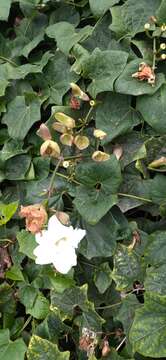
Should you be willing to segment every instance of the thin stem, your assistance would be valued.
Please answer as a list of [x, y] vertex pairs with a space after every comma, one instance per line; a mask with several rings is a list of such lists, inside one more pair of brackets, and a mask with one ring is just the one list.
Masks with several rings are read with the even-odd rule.
[[154, 37], [153, 40], [153, 58], [152, 69], [155, 70], [156, 66], [156, 52], [157, 54], [156, 47], [156, 37]]
[[60, 157], [55, 168], [53, 173], [51, 179], [48, 191], [48, 201], [51, 195], [52, 190], [55, 178], [57, 174], [57, 171], [59, 167], [62, 160], [62, 158]]
[[[69, 181], [69, 177], [65, 175], [58, 172], [57, 171], [56, 175], [66, 179]], [[81, 183], [76, 180], [72, 179], [70, 179], [70, 181], [76, 183], [77, 185], [81, 185]]]
[[26, 327], [27, 327], [30, 322], [32, 318], [32, 316], [29, 316], [28, 318], [21, 329], [17, 331], [14, 335], [15, 335], [19, 336]]
[[93, 110], [93, 106], [92, 108], [91, 106], [85, 118], [85, 124], [88, 122], [89, 118], [90, 115]]
[[149, 199], [142, 197], [137, 196], [135, 195], [122, 193], [118, 193], [119, 196], [132, 198], [135, 199], [142, 201], [149, 202], [149, 203], [153, 203], [153, 201]]
[[124, 342], [126, 341], [127, 337], [125, 336], [121, 342], [117, 347], [115, 350], [118, 351]]
[[5, 57], [0, 55], [0, 59], [11, 64], [12, 65], [16, 67], [18, 66], [16, 63], [9, 59]]

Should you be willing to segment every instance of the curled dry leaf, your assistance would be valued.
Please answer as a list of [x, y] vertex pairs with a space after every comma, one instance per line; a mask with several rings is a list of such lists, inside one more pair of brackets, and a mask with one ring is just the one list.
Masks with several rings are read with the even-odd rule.
[[154, 86], [155, 82], [155, 74], [153, 69], [147, 64], [143, 62], [141, 63], [140, 63], [138, 72], [137, 72], [133, 74], [132, 73], [132, 77], [137, 79], [141, 81], [146, 81], [153, 86]]
[[113, 149], [113, 154], [116, 156], [117, 160], [120, 160], [123, 154], [123, 149], [121, 145], [117, 144], [116, 144]]
[[67, 133], [65, 133], [60, 136], [60, 140], [63, 145], [72, 146], [74, 138], [71, 134]]
[[83, 150], [87, 148], [88, 147], [90, 143], [89, 140], [87, 136], [77, 135], [74, 140], [74, 143], [79, 150]]
[[155, 168], [153, 169], [157, 168], [156, 169], [160, 167], [161, 166], [162, 166], [166, 165], [166, 157], [162, 156], [162, 157], [156, 160], [155, 160], [148, 165], [148, 168]]
[[140, 244], [141, 240], [139, 232], [136, 230], [134, 231], [133, 232], [132, 242], [128, 247], [129, 250], [133, 250], [135, 248], [136, 244]]
[[104, 152], [100, 151], [95, 151], [92, 155], [92, 159], [97, 162], [100, 162], [109, 160], [110, 156], [110, 155]]
[[45, 157], [46, 156], [54, 157], [55, 158], [59, 158], [60, 154], [60, 149], [59, 145], [55, 142], [51, 140], [47, 140], [41, 145], [40, 152], [41, 156]]
[[64, 212], [60, 211], [56, 211], [56, 216], [60, 222], [64, 225], [68, 226], [70, 223], [70, 218], [68, 214]]
[[104, 340], [103, 343], [102, 352], [102, 356], [105, 357], [109, 354], [111, 350], [109, 344], [110, 343], [106, 340]]
[[75, 97], [77, 97], [84, 101], [89, 101], [90, 99], [88, 95], [84, 92], [82, 91], [80, 87], [76, 84], [74, 83], [70, 83], [70, 84], [72, 91], [72, 95]]
[[0, 247], [0, 278], [3, 279], [5, 275], [5, 271], [11, 267], [11, 265], [12, 265], [10, 256], [9, 256], [7, 248]]
[[26, 222], [26, 230], [30, 231], [33, 234], [37, 234], [35, 233], [41, 232], [41, 230], [46, 222], [48, 217], [47, 214], [47, 213], [43, 205], [41, 204], [34, 204], [36, 205], [25, 206], [21, 206], [21, 209], [19, 214], [23, 219], [25, 216]]
[[38, 133], [36, 134], [44, 140], [44, 141], [49, 140], [51, 140], [52, 137], [50, 132], [47, 126], [43, 123], [42, 123], [36, 133]]
[[74, 128], [75, 126], [75, 120], [67, 115], [61, 112], [57, 112], [56, 114], [55, 112], [55, 116], [54, 114], [56, 120], [66, 127], [70, 129]]
[[86, 328], [83, 328], [82, 332], [82, 336], [79, 341], [79, 347], [81, 350], [86, 351], [86, 352], [88, 356], [93, 355], [95, 348], [97, 344], [97, 340], [96, 333]]

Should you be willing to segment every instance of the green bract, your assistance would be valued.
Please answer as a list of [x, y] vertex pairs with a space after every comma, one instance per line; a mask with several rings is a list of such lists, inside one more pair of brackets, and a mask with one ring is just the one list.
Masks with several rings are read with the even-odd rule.
[[[0, 0], [0, 311], [0, 360], [103, 360], [138, 360], [166, 358], [166, 176], [166, 51], [165, 47], [166, 31], [166, 0]], [[49, 219], [54, 216], [64, 223], [63, 229], [69, 235], [62, 237], [55, 218], [56, 229], [50, 225], [48, 234], [47, 214]], [[83, 229], [87, 233], [77, 245], [73, 228]], [[67, 263], [65, 256], [73, 257], [72, 266], [67, 274], [64, 268]], [[47, 259], [47, 246], [55, 250], [56, 262], [51, 261], [51, 250]], [[59, 150], [57, 157], [51, 156], [51, 144], [57, 146]], [[64, 264], [63, 274], [58, 272], [54, 266], [59, 261]], [[39, 246], [36, 257], [33, 252], [42, 241], [45, 247]], [[70, 139], [66, 146], [63, 138]], [[45, 249], [45, 253], [40, 253], [40, 249]]]

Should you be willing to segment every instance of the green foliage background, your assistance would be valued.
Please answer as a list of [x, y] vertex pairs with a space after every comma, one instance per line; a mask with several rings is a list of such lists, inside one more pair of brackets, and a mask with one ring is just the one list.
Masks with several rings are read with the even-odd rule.
[[[0, 135], [0, 180], [1, 184], [0, 201], [0, 264], [1, 268], [0, 293], [0, 360], [29, 360], [82, 360], [87, 359], [87, 354], [78, 347], [83, 327], [97, 332], [98, 344], [92, 359], [101, 359], [102, 339], [107, 336], [111, 350], [106, 359], [110, 360], [158, 358], [166, 358], [166, 287], [165, 283], [166, 269], [165, 253], [166, 243], [166, 168], [164, 160], [158, 167], [153, 167], [152, 162], [166, 156], [166, 64], [160, 58], [159, 43], [165, 43], [166, 33], [159, 28], [166, 22], [166, 0], [42, 0], [0, 0], [0, 114], [1, 118]], [[88, 235], [81, 242], [78, 251], [78, 265], [66, 275], [57, 274], [51, 266], [35, 265], [33, 250], [36, 245], [33, 235], [24, 230], [24, 223], [18, 215], [19, 206], [46, 202], [50, 178], [57, 161], [40, 157], [40, 147], [43, 141], [35, 134], [41, 123], [46, 122], [52, 132], [54, 140], [59, 140], [52, 128], [54, 113], [60, 111], [71, 116], [78, 122], [80, 118], [85, 118], [89, 110], [89, 103], [82, 103], [79, 111], [70, 108], [70, 82], [76, 82], [96, 102], [84, 131], [90, 140], [90, 146], [82, 152], [82, 161], [74, 164], [74, 170], [60, 168], [54, 183], [56, 189], [49, 200], [49, 207], [69, 213], [73, 225], [86, 229]], [[154, 36], [157, 44], [156, 71], [156, 83], [153, 87], [146, 82], [132, 78], [132, 74], [138, 71], [139, 63], [145, 62], [151, 65], [154, 59], [153, 44]], [[96, 163], [90, 158], [95, 149], [94, 128], [103, 129], [108, 135], [101, 145], [104, 150], [111, 155], [110, 160]], [[121, 147], [123, 152], [120, 161], [112, 154], [116, 144]], [[66, 158], [75, 156], [75, 150], [64, 146], [63, 154]], [[144, 30], [145, 23], [149, 23], [151, 16], [157, 16], [157, 24], [151, 23], [149, 33]], [[133, 248], [129, 246], [132, 242], [134, 232], [140, 239]], [[11, 256], [12, 265], [8, 267], [5, 258]], [[141, 286], [144, 290], [137, 290], [136, 286]]]

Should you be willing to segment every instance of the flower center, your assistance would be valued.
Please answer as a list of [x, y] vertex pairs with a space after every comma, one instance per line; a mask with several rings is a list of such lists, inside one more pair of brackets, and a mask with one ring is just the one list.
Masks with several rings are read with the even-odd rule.
[[57, 245], [60, 245], [61, 242], [66, 242], [67, 241], [67, 237], [66, 238], [65, 236], [61, 238], [53, 244]]

